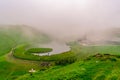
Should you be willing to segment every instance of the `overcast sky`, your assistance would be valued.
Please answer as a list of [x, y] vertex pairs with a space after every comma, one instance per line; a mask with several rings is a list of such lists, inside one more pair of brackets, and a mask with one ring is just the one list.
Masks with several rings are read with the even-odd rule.
[[[120, 0], [0, 0], [0, 24], [24, 24], [33, 26], [42, 30], [47, 31], [51, 30], [52, 34], [60, 33], [61, 32], [66, 34], [67, 35], [71, 33], [74, 35], [80, 33], [78, 32], [86, 30], [98, 29], [102, 29], [108, 27], [120, 27]], [[74, 34], [74, 31], [75, 32], [77, 33]]]

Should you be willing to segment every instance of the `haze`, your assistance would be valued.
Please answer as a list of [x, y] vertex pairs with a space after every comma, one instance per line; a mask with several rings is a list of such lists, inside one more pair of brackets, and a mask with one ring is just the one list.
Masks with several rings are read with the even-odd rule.
[[93, 30], [97, 32], [98, 32], [107, 28], [116, 27], [120, 27], [120, 0], [0, 0], [0, 24], [15, 24], [20, 25], [22, 24], [29, 25], [31, 26], [47, 33], [50, 35], [55, 36], [61, 38], [71, 37], [72, 35], [72, 38], [77, 37], [86, 33], [89, 33], [93, 31]]

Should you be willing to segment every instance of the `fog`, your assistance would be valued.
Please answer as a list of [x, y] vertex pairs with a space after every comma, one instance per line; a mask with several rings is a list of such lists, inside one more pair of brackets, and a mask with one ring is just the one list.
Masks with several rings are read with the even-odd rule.
[[[72, 38], [73, 39], [79, 38], [84, 36], [84, 35], [88, 34], [92, 35], [93, 34], [95, 35], [94, 39], [103, 39], [103, 31], [104, 33], [106, 29], [114, 27], [120, 27], [120, 0], [0, 0], [0, 24], [15, 24], [20, 25], [22, 24], [29, 25], [52, 36], [56, 38], [57, 39], [63, 39], [68, 40]], [[101, 36], [102, 34], [102, 38], [97, 36]]]

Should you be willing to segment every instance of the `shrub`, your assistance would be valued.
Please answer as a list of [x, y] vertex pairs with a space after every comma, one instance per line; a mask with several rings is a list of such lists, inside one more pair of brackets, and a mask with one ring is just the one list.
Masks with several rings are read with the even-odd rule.
[[120, 58], [120, 55], [116, 55], [117, 58]]
[[115, 58], [110, 58], [110, 61], [117, 61], [117, 59]]
[[67, 55], [69, 56], [64, 56], [60, 58], [60, 59], [55, 62], [57, 66], [58, 65], [64, 65], [74, 63], [77, 59], [75, 55]]
[[83, 60], [86, 61], [91, 60], [91, 57], [87, 57]]
[[49, 62], [42, 62], [41, 61], [40, 66], [49, 68], [52, 64]]

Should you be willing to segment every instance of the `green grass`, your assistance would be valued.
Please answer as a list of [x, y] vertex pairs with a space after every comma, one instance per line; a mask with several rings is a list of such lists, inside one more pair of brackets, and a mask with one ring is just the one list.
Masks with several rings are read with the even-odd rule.
[[5, 36], [2, 34], [0, 34], [0, 56], [1, 56], [9, 52], [14, 45], [15, 43], [10, 39], [6, 36]]
[[51, 48], [31, 48], [26, 51], [28, 53], [45, 53], [52, 52], [53, 49]]
[[120, 67], [119, 62], [120, 64], [120, 60], [118, 57], [117, 60], [118, 61], [114, 62], [109, 60], [107, 61], [101, 61], [97, 62], [97, 63], [95, 62], [99, 60], [97, 58], [93, 58], [93, 59], [86, 61], [79, 61], [75, 63], [65, 66], [57, 66], [49, 69], [45, 71], [40, 71], [36, 73], [32, 76], [31, 76], [28, 74], [22, 76], [15, 80], [115, 80], [113, 79], [117, 80], [117, 79], [119, 80], [120, 78], [119, 73], [120, 75]]
[[83, 50], [84, 53], [88, 53], [90, 51], [91, 51], [90, 54], [91, 52], [94, 53], [104, 53], [102, 54], [106, 53], [113, 54], [118, 54], [116, 55], [120, 54], [120, 46], [114, 45], [108, 46], [110, 45], [106, 46], [93, 46], [81, 47], [82, 48], [81, 51], [82, 49], [81, 53]]
[[102, 45], [98, 46], [100, 45], [96, 46], [82, 46], [75, 42], [73, 43], [70, 44], [70, 45], [73, 52], [77, 54], [78, 58], [84, 58], [84, 57], [92, 55], [98, 53], [105, 54], [109, 54], [120, 55], [120, 45]]
[[[27, 61], [15, 59], [15, 57], [13, 60], [11, 56], [8, 56], [8, 55], [12, 49], [13, 48], [14, 48], [19, 45], [24, 44], [32, 44], [36, 42], [42, 43], [46, 43], [50, 41], [49, 37], [47, 35], [43, 34], [42, 33], [38, 35], [37, 32], [35, 35], [37, 36], [32, 37], [32, 38], [24, 34], [23, 34], [21, 26], [18, 27], [20, 28], [13, 26], [12, 26], [8, 28], [0, 27], [0, 80], [13, 80], [18, 77], [27, 73], [28, 73], [28, 70], [32, 68], [39, 70], [40, 68], [40, 62], [37, 62]], [[9, 59], [6, 58], [9, 57]]]
[[[15, 78], [21, 75], [23, 75], [27, 73], [27, 69], [26, 69], [22, 66], [18, 64], [19, 65], [13, 64], [15, 63], [10, 63], [10, 62], [3, 60], [5, 61], [0, 61], [0, 71], [1, 75], [0, 73], [0, 79], [3, 80], [13, 80], [13, 78]], [[22, 68], [22, 69], [21, 70], [21, 68]]]

